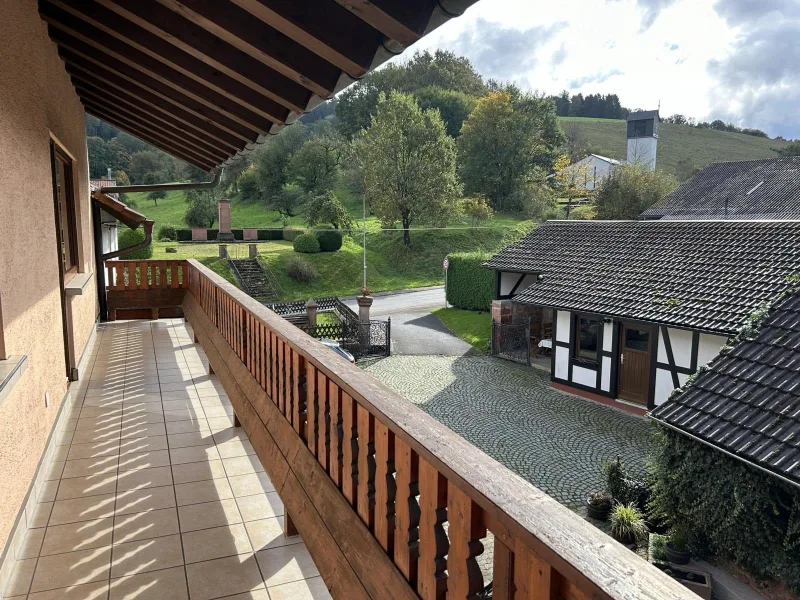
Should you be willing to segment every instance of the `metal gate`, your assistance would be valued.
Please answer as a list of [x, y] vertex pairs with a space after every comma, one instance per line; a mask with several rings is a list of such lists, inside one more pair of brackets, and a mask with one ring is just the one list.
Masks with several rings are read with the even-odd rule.
[[492, 320], [492, 327], [491, 351], [493, 355], [510, 360], [523, 363], [530, 366], [531, 343], [530, 327], [531, 323], [529, 318], [526, 322], [513, 324], [502, 324]]

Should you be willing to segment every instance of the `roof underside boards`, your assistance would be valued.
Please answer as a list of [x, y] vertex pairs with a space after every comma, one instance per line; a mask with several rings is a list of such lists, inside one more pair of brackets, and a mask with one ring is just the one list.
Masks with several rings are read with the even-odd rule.
[[692, 219], [715, 218], [740, 219], [800, 219], [800, 156], [771, 159], [717, 163], [710, 164], [683, 183], [670, 194], [642, 213], [640, 219]]
[[139, 225], [147, 221], [147, 217], [108, 195], [97, 191], [92, 191], [92, 198], [108, 213], [132, 229], [137, 229]]
[[735, 333], [755, 308], [791, 285], [787, 278], [800, 272], [800, 221], [547, 221], [520, 241], [501, 251], [485, 264], [492, 269], [542, 274], [542, 279], [514, 297], [519, 302], [727, 334]]
[[720, 355], [687, 388], [653, 411], [653, 418], [791, 481], [800, 485], [800, 295], [794, 294], [784, 299], [772, 310], [755, 338], [736, 343], [731, 350]]
[[136, 0], [39, 0], [39, 10], [87, 112], [204, 170], [216, 168], [306, 112], [393, 56], [451, 17], [460, 14], [476, 0], [374, 0], [365, 3], [348, 0]]

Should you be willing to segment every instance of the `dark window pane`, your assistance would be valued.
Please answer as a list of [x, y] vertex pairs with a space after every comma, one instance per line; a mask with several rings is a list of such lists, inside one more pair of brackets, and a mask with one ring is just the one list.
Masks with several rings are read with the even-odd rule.
[[625, 346], [628, 349], [646, 352], [649, 350], [649, 341], [650, 335], [649, 331], [638, 330], [634, 329], [626, 329]]
[[576, 346], [576, 357], [589, 360], [597, 360], [598, 344], [600, 322], [596, 320], [581, 317], [577, 319]]

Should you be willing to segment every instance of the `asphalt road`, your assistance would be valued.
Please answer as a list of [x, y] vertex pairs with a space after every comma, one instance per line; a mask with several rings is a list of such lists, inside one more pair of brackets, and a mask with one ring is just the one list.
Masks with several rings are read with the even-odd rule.
[[[392, 354], [401, 355], [428, 355], [463, 356], [472, 352], [471, 346], [450, 332], [430, 310], [445, 306], [444, 287], [437, 287], [408, 292], [374, 294], [374, 301], [371, 311], [371, 317], [382, 319], [391, 317]], [[357, 301], [353, 298], [344, 301], [349, 306], [358, 312]]]

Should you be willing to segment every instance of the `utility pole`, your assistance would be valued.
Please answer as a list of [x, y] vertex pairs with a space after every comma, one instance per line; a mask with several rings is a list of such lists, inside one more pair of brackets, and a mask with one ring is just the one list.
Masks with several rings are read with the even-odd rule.
[[367, 277], [366, 270], [367, 272], [366, 228], [366, 197], [362, 194], [363, 209], [362, 222], [362, 234], [363, 256], [363, 280], [362, 285], [363, 289], [367, 289]]

